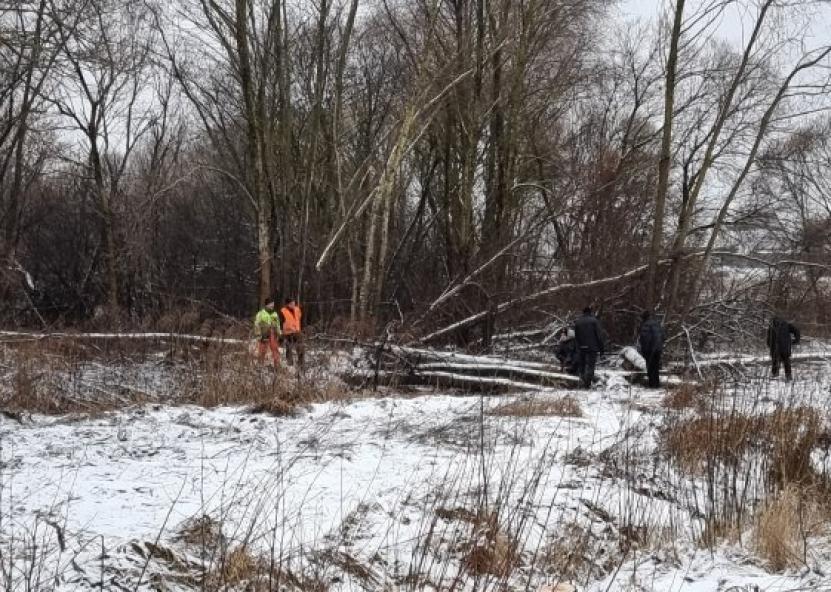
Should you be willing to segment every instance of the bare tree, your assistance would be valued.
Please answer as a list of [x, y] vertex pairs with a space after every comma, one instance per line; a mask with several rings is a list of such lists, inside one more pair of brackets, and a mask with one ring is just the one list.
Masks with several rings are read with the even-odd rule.
[[647, 294], [646, 305], [650, 309], [655, 307], [658, 291], [657, 280], [657, 267], [663, 241], [663, 228], [666, 199], [669, 186], [669, 176], [672, 153], [672, 128], [675, 103], [675, 93], [678, 57], [684, 10], [685, 0], [676, 0], [673, 12], [672, 26], [666, 63], [666, 72], [664, 102], [664, 113], [660, 159], [658, 165], [658, 183], [655, 200], [653, 231], [649, 254], [649, 266], [647, 278]]
[[[212, 2], [204, 1], [185, 3], [185, 13], [191, 20], [193, 31], [190, 37], [170, 39], [166, 34], [164, 41], [174, 74], [198, 116], [217, 154], [226, 156], [232, 167], [213, 167], [222, 175], [235, 179], [253, 210], [256, 220], [258, 295], [261, 302], [272, 292], [272, 267], [273, 201], [277, 183], [276, 172], [278, 160], [275, 148], [287, 149], [286, 140], [277, 138], [277, 123], [281, 129], [288, 120], [288, 78], [285, 49], [287, 38], [283, 28], [287, 17], [284, 1], [259, 2], [255, 0], [236, 0], [232, 2]], [[196, 58], [195, 49], [206, 43], [212, 50]], [[163, 30], [169, 26], [157, 12], [157, 26]], [[287, 155], [282, 152], [279, 162], [287, 162]]]
[[143, 92], [147, 76], [148, 57], [152, 41], [146, 14], [140, 10], [128, 10], [126, 4], [117, 0], [89, 0], [75, 28], [62, 20], [57, 23], [62, 43], [61, 84], [50, 99], [60, 115], [67, 119], [68, 128], [78, 135], [81, 154], [87, 173], [86, 184], [96, 205], [100, 228], [100, 238], [106, 264], [105, 283], [110, 310], [114, 315], [119, 307], [119, 253], [116, 210], [122, 191], [122, 181], [133, 151], [150, 126], [149, 112], [152, 108]]
[[0, 46], [0, 69], [3, 81], [0, 85], [0, 149], [0, 185], [3, 207], [0, 212], [3, 222], [4, 252], [9, 265], [15, 261], [18, 242], [25, 187], [40, 171], [34, 164], [39, 158], [32, 155], [29, 140], [33, 114], [43, 99], [42, 93], [47, 84], [51, 82], [53, 68], [63, 46], [58, 26], [65, 23], [68, 28], [75, 28], [78, 23], [77, 14], [83, 10], [85, 2], [53, 2], [41, 0], [34, 3], [25, 3], [0, 7], [0, 20], [4, 25], [4, 41]]
[[[671, 254], [674, 262], [670, 270], [665, 302], [668, 312], [680, 310], [682, 318], [695, 298], [706, 263], [719, 238], [728, 211], [741, 190], [758, 152], [770, 136], [772, 120], [794, 116], [797, 95], [810, 95], [815, 89], [790, 88], [794, 77], [803, 75], [823, 62], [826, 56], [824, 48], [813, 50], [806, 48], [801, 32], [795, 30], [792, 36], [781, 34], [781, 19], [788, 18], [796, 23], [804, 8], [800, 2], [780, 4], [765, 0], [760, 4], [753, 18], [751, 32], [739, 54], [723, 50], [700, 55], [702, 59], [691, 59], [690, 64], [699, 63], [698, 72], [687, 80], [702, 79], [703, 85], [692, 94], [693, 100], [685, 103], [687, 127], [678, 140], [687, 154], [683, 167], [682, 196]], [[693, 273], [683, 273], [691, 263], [682, 257], [690, 243], [703, 230], [711, 230], [704, 247], [704, 260], [693, 264]], [[795, 53], [800, 51], [803, 56], [788, 74], [783, 74], [781, 86], [775, 83], [779, 73], [770, 70], [770, 65]], [[734, 171], [730, 187], [722, 197], [712, 195], [713, 172], [720, 169], [721, 175]], [[695, 224], [705, 207], [715, 209], [712, 223], [702, 227]], [[680, 292], [682, 273], [687, 279], [683, 300]], [[714, 3], [712, 11], [724, 10], [724, 3]], [[717, 100], [697, 94], [702, 89]]]

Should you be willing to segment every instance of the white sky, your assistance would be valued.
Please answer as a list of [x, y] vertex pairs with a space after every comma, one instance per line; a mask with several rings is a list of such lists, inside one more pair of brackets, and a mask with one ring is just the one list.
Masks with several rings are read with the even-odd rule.
[[[726, 12], [719, 26], [719, 33], [724, 40], [736, 45], [742, 45], [743, 38], [749, 31], [750, 21], [756, 13], [757, 2], [749, 0], [735, 2], [733, 7]], [[831, 2], [811, 2], [807, 0], [802, 4], [812, 4], [809, 9], [812, 13], [804, 18], [810, 24], [808, 46], [815, 47], [831, 42]], [[676, 4], [673, 0], [621, 0], [618, 10], [624, 18], [629, 19], [639, 18], [649, 20], [654, 20], [670, 5]], [[687, 0], [684, 14], [690, 14], [698, 7], [713, 0]]]

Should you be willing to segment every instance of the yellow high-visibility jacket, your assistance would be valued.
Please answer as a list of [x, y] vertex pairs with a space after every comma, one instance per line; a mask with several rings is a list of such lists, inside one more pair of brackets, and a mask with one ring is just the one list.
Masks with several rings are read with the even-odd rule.
[[262, 308], [257, 314], [254, 321], [254, 332], [256, 337], [263, 338], [267, 338], [273, 329], [275, 335], [280, 335], [281, 327], [279, 315], [276, 311], [270, 313], [266, 308]]

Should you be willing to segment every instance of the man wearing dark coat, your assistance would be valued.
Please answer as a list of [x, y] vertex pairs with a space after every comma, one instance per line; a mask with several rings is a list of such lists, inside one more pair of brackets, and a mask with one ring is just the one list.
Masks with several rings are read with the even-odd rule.
[[602, 328], [598, 319], [594, 316], [590, 307], [586, 307], [581, 315], [574, 324], [575, 339], [578, 351], [578, 364], [581, 387], [590, 388], [594, 377], [595, 367], [598, 355], [603, 353], [605, 341]]
[[572, 327], [562, 331], [554, 349], [556, 357], [560, 363], [561, 370], [573, 374], [578, 374], [578, 351], [574, 336], [574, 332]]
[[642, 321], [639, 331], [639, 349], [645, 360], [647, 368], [648, 384], [650, 388], [660, 388], [660, 372], [661, 358], [665, 337], [665, 331], [660, 322], [649, 310], [642, 312]]
[[786, 380], [790, 381], [792, 377], [791, 361], [792, 345], [799, 343], [800, 339], [800, 333], [797, 327], [785, 320], [775, 315], [770, 322], [767, 333], [767, 343], [770, 353], [772, 368], [772, 374], [774, 377], [778, 376], [780, 365], [784, 365]]

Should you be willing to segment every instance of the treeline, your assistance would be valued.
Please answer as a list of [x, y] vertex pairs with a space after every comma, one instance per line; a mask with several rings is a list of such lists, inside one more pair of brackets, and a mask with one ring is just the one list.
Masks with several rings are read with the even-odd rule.
[[[607, 0], [319, 0], [313, 4], [274, 0], [39, 0], [0, 4], [0, 186], [2, 225], [2, 316], [17, 324], [88, 321], [135, 325], [191, 309], [247, 316], [267, 294], [298, 295], [313, 319], [373, 332], [390, 322], [419, 335], [456, 322], [461, 339], [483, 319], [544, 320], [591, 302], [623, 317], [640, 308], [655, 307], [682, 321], [700, 313], [702, 303], [722, 299], [762, 299], [773, 307], [811, 306], [812, 322], [827, 323], [829, 232], [828, 47], [810, 33], [811, 9], [803, 2], [671, 1], [658, 24], [625, 22]], [[773, 262], [766, 286], [728, 286], [712, 264], [719, 250], [735, 245], [763, 248], [798, 264]], [[752, 33], [738, 46], [721, 41], [717, 23], [739, 10]]]

